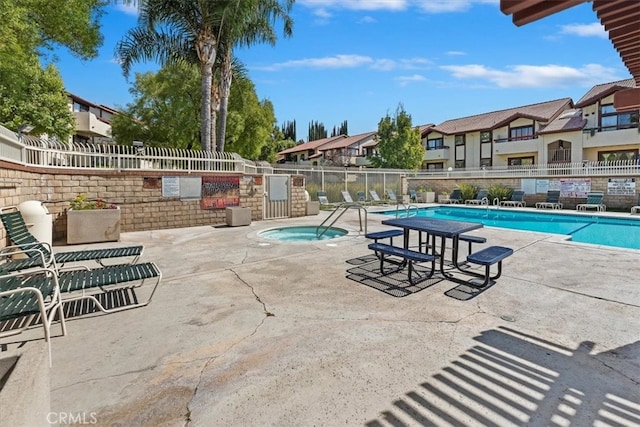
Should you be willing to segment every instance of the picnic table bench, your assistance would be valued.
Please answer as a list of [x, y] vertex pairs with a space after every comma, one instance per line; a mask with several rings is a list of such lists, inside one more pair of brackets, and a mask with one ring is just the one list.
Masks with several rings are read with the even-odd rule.
[[[467, 256], [467, 260], [468, 262], [485, 266], [484, 280], [480, 287], [488, 285], [491, 280], [494, 280], [500, 277], [502, 268], [502, 260], [509, 256], [513, 253], [513, 249], [501, 246], [490, 246]], [[498, 273], [494, 276], [490, 276], [490, 266], [498, 263]]]
[[[380, 264], [380, 270], [381, 274], [385, 274], [384, 267], [385, 255], [400, 257], [403, 260], [401, 268], [406, 262], [408, 265], [408, 279], [411, 284], [415, 284], [427, 279], [433, 275], [435, 268], [435, 263], [436, 257], [430, 254], [394, 246], [382, 243], [370, 243], [368, 248], [379, 254]], [[431, 262], [431, 269], [428, 275], [424, 275], [414, 282], [413, 277], [413, 262]]]

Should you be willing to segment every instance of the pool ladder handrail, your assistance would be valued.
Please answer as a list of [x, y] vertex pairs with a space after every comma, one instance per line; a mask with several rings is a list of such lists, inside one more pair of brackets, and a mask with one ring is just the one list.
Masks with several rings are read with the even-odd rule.
[[[364, 231], [363, 230], [362, 221], [362, 217], [361, 212], [364, 211], [365, 215], [364, 232], [366, 235], [367, 231], [367, 222], [368, 218], [367, 215], [368, 213], [366, 207], [359, 203], [353, 202], [343, 202], [335, 208], [331, 214], [318, 226], [316, 228], [316, 236], [319, 238], [323, 236], [336, 222], [346, 211], [352, 208], [358, 209], [360, 228], [360, 232]], [[333, 221], [329, 225], [325, 225], [340, 209], [341, 211]], [[321, 230], [324, 225], [324, 230]]]
[[413, 216], [418, 216], [419, 208], [418, 206], [412, 204], [408, 204], [408, 205], [401, 202], [398, 202], [396, 206], [396, 218], [400, 217], [399, 216], [399, 210], [401, 205], [402, 205], [405, 211], [405, 217], [412, 217], [411, 212], [412, 208], [415, 208], [415, 213]]

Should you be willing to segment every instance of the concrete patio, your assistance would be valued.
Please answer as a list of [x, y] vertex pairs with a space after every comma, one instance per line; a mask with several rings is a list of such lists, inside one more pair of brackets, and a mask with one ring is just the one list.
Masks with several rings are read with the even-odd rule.
[[[485, 227], [473, 233], [487, 238], [489, 244], [513, 247], [515, 253], [504, 261], [503, 275], [493, 286], [475, 295], [456, 291], [456, 283], [433, 279], [401, 298], [372, 287], [376, 280], [362, 280], [372, 259], [354, 211], [347, 214], [336, 225], [352, 231], [348, 237], [312, 243], [287, 243], [263, 240], [256, 233], [275, 226], [318, 225], [328, 213], [321, 211], [320, 215], [288, 220], [255, 222], [245, 227], [204, 227], [125, 233], [118, 244], [139, 243], [146, 245], [142, 260], [157, 262], [164, 276], [150, 306], [112, 314], [72, 317], [67, 320], [67, 337], [53, 324], [50, 411], [59, 414], [84, 414], [98, 426], [358, 426], [468, 425], [531, 426], [640, 425], [640, 252], [568, 243], [555, 236]], [[0, 356], [43, 341], [40, 327], [0, 341]], [[368, 214], [368, 231], [382, 230], [379, 215]]]

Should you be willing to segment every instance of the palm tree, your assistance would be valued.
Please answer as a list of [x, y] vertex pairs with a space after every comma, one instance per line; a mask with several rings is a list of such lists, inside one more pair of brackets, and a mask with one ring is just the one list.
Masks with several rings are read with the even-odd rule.
[[235, 0], [139, 0], [140, 17], [138, 27], [131, 29], [116, 46], [116, 53], [126, 76], [134, 62], [149, 60], [155, 60], [163, 65], [183, 61], [196, 63], [200, 66], [202, 103], [201, 108], [201, 146], [204, 151], [212, 151], [212, 129], [211, 100], [213, 77], [213, 71], [218, 45], [218, 36], [222, 27], [225, 13], [228, 7]]
[[288, 14], [293, 6], [295, 0], [285, 0], [281, 2], [277, 0], [236, 0], [235, 9], [230, 13], [227, 21], [228, 25], [224, 26], [219, 38], [220, 68], [219, 86], [220, 108], [219, 126], [217, 138], [218, 144], [218, 151], [224, 151], [225, 141], [227, 109], [233, 75], [234, 63], [232, 50], [235, 45], [244, 46], [250, 46], [258, 42], [267, 42], [274, 46], [277, 38], [273, 28], [275, 21], [279, 19], [283, 19], [283, 32], [286, 37], [292, 36], [293, 22]]
[[[139, 26], [129, 31], [116, 47], [116, 54], [119, 58], [125, 75], [129, 73], [134, 61], [155, 60], [161, 64], [184, 61], [198, 64], [200, 68], [202, 100], [201, 111], [201, 145], [203, 150], [210, 151], [215, 147], [220, 151], [224, 151], [224, 135], [226, 131], [226, 111], [232, 76], [232, 49], [225, 49], [219, 86], [214, 84], [214, 68], [219, 50], [237, 43], [251, 44], [256, 41], [268, 41], [275, 44], [275, 37], [271, 23], [281, 16], [285, 21], [285, 34], [291, 34], [292, 22], [287, 14], [295, 0], [283, 0], [283, 5], [277, 0], [139, 0], [140, 17]], [[221, 142], [216, 147], [216, 111], [222, 110], [222, 128], [219, 133]]]

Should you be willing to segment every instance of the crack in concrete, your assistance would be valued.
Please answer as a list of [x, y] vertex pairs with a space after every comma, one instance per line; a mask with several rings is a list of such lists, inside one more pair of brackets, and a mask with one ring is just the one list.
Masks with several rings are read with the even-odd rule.
[[257, 324], [252, 333], [239, 340], [231, 345], [223, 352], [218, 356], [212, 357], [208, 359], [201, 369], [197, 383], [193, 391], [193, 393], [186, 406], [187, 412], [185, 415], [185, 427], [189, 426], [191, 422], [191, 411], [190, 406], [197, 394], [199, 388], [202, 382], [204, 373], [209, 364], [219, 357], [224, 355], [233, 349], [233, 348], [247, 339], [255, 335], [259, 329], [264, 323], [266, 317], [275, 316], [274, 314], [268, 311], [264, 302], [263, 303], [251, 285], [240, 277], [238, 273], [232, 269], [228, 269], [236, 276], [236, 278], [241, 282], [247, 286], [251, 291], [256, 299], [262, 306], [265, 317]]
[[254, 289], [248, 282], [241, 278], [239, 274], [234, 270], [233, 269], [229, 269], [236, 277], [241, 282], [250, 289], [254, 296], [257, 301], [262, 305], [264, 313], [265, 313], [267, 317], [274, 316], [276, 316], [274, 314], [268, 311], [266, 305], [260, 298], [257, 294]]

